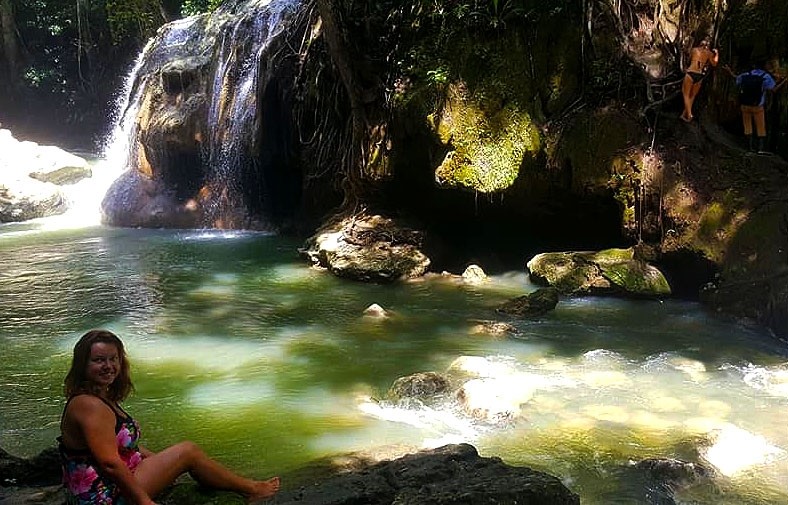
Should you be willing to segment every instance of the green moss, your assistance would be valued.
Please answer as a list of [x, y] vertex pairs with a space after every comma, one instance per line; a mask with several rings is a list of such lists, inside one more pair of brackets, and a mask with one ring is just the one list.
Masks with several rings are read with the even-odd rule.
[[711, 238], [724, 226], [724, 222], [729, 216], [722, 204], [719, 202], [713, 202], [708, 207], [701, 217], [699, 224], [698, 235], [702, 238]]
[[591, 255], [590, 260], [600, 265], [606, 265], [630, 261], [634, 259], [634, 250], [631, 248], [624, 249], [614, 248], [599, 251]]
[[436, 171], [436, 179], [448, 186], [459, 186], [485, 193], [504, 190], [513, 184], [518, 175], [525, 156], [539, 151], [541, 143], [540, 135], [528, 112], [520, 109], [514, 102], [500, 108], [497, 100], [490, 99], [482, 93], [471, 94], [463, 84], [453, 85], [449, 103], [436, 127], [439, 138], [453, 148]]

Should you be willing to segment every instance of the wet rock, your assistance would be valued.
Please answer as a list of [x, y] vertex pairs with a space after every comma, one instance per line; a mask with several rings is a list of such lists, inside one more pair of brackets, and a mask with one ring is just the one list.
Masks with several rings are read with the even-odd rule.
[[501, 313], [522, 317], [537, 317], [555, 309], [559, 299], [559, 293], [557, 289], [553, 288], [541, 288], [532, 293], [518, 297], [505, 303], [496, 310]]
[[295, 504], [306, 505], [349, 505], [354, 504], [377, 505], [411, 505], [492, 504], [519, 503], [535, 505], [579, 504], [579, 497], [568, 489], [556, 478], [528, 468], [508, 466], [498, 458], [481, 458], [473, 446], [461, 444], [411, 454], [392, 461], [382, 462], [363, 470], [333, 477], [315, 485], [305, 486], [297, 490], [281, 492], [269, 502], [273, 505]]
[[556, 252], [537, 254], [527, 264], [531, 279], [537, 283], [554, 287], [564, 294], [624, 294], [636, 296], [665, 296], [671, 294], [670, 286], [662, 273], [654, 266], [635, 258], [634, 249], [609, 249], [596, 252]]
[[54, 448], [50, 448], [43, 451], [36, 456], [28, 459], [16, 457], [0, 448], [0, 485], [5, 486], [50, 485], [60, 483], [61, 469], [58, 451]]
[[506, 377], [472, 379], [464, 383], [456, 393], [457, 400], [461, 407], [469, 416], [484, 422], [494, 424], [505, 424], [522, 417], [522, 405], [530, 400], [534, 393], [534, 388], [516, 375]]
[[631, 483], [639, 483], [642, 487], [642, 495], [646, 503], [664, 505], [675, 505], [682, 502], [676, 499], [677, 493], [696, 485], [713, 485], [714, 472], [705, 467], [695, 463], [669, 458], [652, 458], [630, 463], [630, 469], [627, 473], [627, 480]]
[[518, 329], [514, 326], [508, 323], [496, 321], [483, 320], [471, 321], [476, 324], [470, 328], [469, 333], [475, 335], [487, 335], [497, 337], [508, 335], [514, 335], [519, 333]]
[[488, 279], [486, 274], [482, 268], [475, 264], [473, 265], [469, 265], [465, 270], [462, 275], [462, 279], [467, 283], [472, 284], [480, 284], [484, 282]]
[[[287, 489], [288, 479], [284, 479], [285, 489], [267, 502], [273, 505], [349, 505], [353, 504], [378, 505], [409, 504], [418, 505], [527, 503], [533, 505], [579, 505], [579, 498], [553, 476], [524, 467], [508, 466], [498, 458], [481, 458], [473, 446], [461, 444], [406, 455], [390, 461], [381, 461], [367, 457], [345, 466], [342, 474], [336, 475], [336, 464], [331, 464], [333, 470], [315, 467], [299, 473], [297, 480], [301, 487]], [[167, 489], [156, 501], [164, 505], [240, 505], [246, 503], [242, 496], [229, 492], [203, 489], [187, 479]], [[63, 500], [62, 489], [58, 484], [32, 487], [3, 487], [3, 505], [19, 505], [33, 503], [48, 505], [60, 505]], [[20, 460], [0, 450], [0, 461], [10, 463], [14, 468], [23, 469], [17, 465], [41, 464], [38, 468], [47, 481], [60, 480], [60, 466], [53, 467], [49, 457], [56, 453], [53, 448], [44, 459]], [[39, 471], [25, 465], [25, 470]]]
[[421, 251], [422, 233], [402, 226], [393, 220], [378, 215], [347, 218], [324, 228], [307, 242], [307, 247], [302, 251], [311, 261], [313, 265], [328, 269], [337, 276], [361, 281], [386, 282], [416, 277], [423, 275], [430, 263], [430, 259]]
[[385, 319], [389, 317], [389, 313], [385, 309], [379, 305], [375, 303], [373, 303], [364, 310], [363, 315], [367, 317], [378, 319]]
[[388, 391], [388, 397], [395, 399], [416, 398], [424, 398], [429, 397], [446, 392], [449, 388], [450, 384], [447, 378], [435, 372], [420, 372], [396, 379]]

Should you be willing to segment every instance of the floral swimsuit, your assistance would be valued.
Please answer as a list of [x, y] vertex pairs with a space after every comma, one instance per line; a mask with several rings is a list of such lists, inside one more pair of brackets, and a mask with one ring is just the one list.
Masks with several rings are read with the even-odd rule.
[[[77, 450], [66, 447], [62, 440], [62, 437], [58, 437], [59, 449], [63, 471], [63, 482], [66, 492], [66, 505], [122, 505], [126, 503], [120, 495], [120, 491], [115, 483], [102, 475], [95, 460], [88, 449]], [[138, 447], [140, 432], [138, 423], [120, 407], [102, 399], [112, 409], [116, 417], [115, 429], [118, 454], [132, 473], [143, 458]]]

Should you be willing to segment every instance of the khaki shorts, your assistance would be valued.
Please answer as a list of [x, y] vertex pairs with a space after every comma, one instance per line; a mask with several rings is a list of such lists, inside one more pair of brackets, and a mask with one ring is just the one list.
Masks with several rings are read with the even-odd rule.
[[754, 120], [757, 136], [760, 137], [766, 137], [766, 132], [764, 108], [761, 106], [752, 106], [740, 105], [741, 109], [744, 131], [745, 136], [748, 136], [752, 134], [752, 123]]

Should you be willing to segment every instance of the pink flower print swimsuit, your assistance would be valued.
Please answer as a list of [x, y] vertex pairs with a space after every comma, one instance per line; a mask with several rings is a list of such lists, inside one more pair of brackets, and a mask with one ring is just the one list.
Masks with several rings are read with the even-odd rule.
[[[66, 447], [62, 441], [62, 437], [58, 437], [66, 499], [66, 505], [122, 505], [126, 503], [121, 496], [116, 484], [101, 474], [95, 460], [87, 449], [77, 450]], [[115, 412], [116, 420], [115, 430], [117, 447], [120, 456], [130, 471], [134, 471], [142, 459], [138, 446], [140, 431], [138, 423], [128, 414], [118, 406], [114, 406], [102, 399]]]

